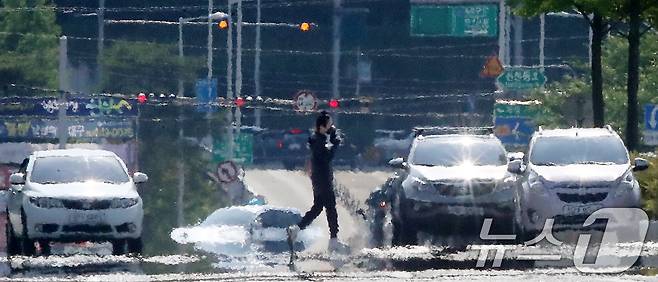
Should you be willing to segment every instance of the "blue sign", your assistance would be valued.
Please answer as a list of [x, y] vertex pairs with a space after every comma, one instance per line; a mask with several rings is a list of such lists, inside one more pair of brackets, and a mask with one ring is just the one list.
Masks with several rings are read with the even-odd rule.
[[526, 117], [496, 117], [494, 121], [494, 131], [496, 136], [500, 139], [503, 144], [510, 145], [527, 146], [534, 131], [536, 126], [532, 118]]
[[197, 105], [197, 112], [215, 112], [215, 108], [210, 104], [216, 101], [217, 97], [217, 79], [212, 79], [210, 82], [206, 79], [200, 79], [196, 81], [195, 89], [197, 102], [200, 105]]
[[651, 131], [658, 131], [658, 105], [647, 104], [646, 106], [645, 104], [645, 129]]
[[[68, 99], [65, 105], [68, 116], [120, 116], [124, 117], [137, 116], [138, 112], [134, 102], [130, 100], [116, 97], [99, 97], [89, 98], [80, 98], [76, 97]], [[12, 97], [10, 98], [4, 98], [0, 99], [0, 115], [9, 116], [58, 116], [59, 108], [58, 98], [54, 97]]]

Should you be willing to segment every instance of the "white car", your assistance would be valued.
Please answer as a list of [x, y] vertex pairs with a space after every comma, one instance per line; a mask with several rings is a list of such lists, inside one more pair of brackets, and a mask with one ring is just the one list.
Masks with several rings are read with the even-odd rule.
[[[586, 218], [600, 208], [641, 208], [641, 194], [639, 185], [633, 172], [648, 169], [648, 161], [638, 158], [631, 161], [621, 138], [609, 126], [607, 128], [582, 128], [547, 130], [540, 130], [534, 134], [531, 140], [528, 154], [524, 161], [520, 160], [511, 161], [507, 170], [518, 175], [516, 194], [517, 204], [515, 217], [524, 237], [532, 238], [543, 230], [547, 219], [554, 219], [552, 232], [586, 229], [583, 225]], [[603, 226], [591, 225], [595, 228], [605, 227], [605, 222]]]
[[108, 241], [113, 244], [113, 254], [142, 253], [142, 240], [143, 204], [135, 184], [147, 182], [148, 178], [145, 174], [137, 172], [131, 178], [123, 161], [115, 154], [108, 151], [94, 150], [70, 149], [66, 150], [36, 151], [24, 161], [18, 172], [10, 176], [11, 184], [8, 207], [8, 250], [10, 255], [15, 254], [34, 255], [36, 251], [35, 243], [38, 243], [42, 254], [50, 254], [50, 242], [73, 242], [90, 241], [97, 242]]

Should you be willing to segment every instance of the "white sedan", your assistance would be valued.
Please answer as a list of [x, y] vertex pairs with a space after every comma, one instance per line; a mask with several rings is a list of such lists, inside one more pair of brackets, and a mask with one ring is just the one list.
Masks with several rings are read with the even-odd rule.
[[10, 176], [11, 186], [9, 196], [8, 250], [10, 255], [16, 254], [35, 255], [37, 248], [34, 244], [38, 243], [42, 254], [50, 254], [50, 242], [73, 242], [90, 241], [97, 242], [108, 241], [113, 244], [113, 254], [142, 253], [142, 235], [143, 207], [142, 200], [136, 189], [136, 184], [145, 182], [149, 179], [144, 173], [135, 173], [131, 178], [123, 161], [115, 154], [109, 151], [72, 149], [67, 150], [36, 151], [24, 161], [18, 172]]

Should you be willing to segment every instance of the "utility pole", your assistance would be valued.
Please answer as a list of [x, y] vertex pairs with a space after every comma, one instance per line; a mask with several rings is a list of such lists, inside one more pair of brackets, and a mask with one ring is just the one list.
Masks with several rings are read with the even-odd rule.
[[540, 16], [540, 28], [539, 49], [539, 64], [541, 68], [541, 71], [544, 72], [545, 60], [545, 15], [543, 12]]
[[[232, 28], [233, 24], [232, 15], [232, 0], [227, 1], [228, 6], [227, 11], [229, 24], [227, 30], [227, 92], [226, 97], [230, 102], [233, 98], [232, 82], [233, 76], [233, 67], [232, 63], [233, 57]], [[228, 147], [227, 158], [232, 159], [233, 155], [233, 149], [234, 137], [232, 124], [233, 122], [233, 115], [232, 108], [229, 107], [227, 110], [227, 118], [226, 116], [227, 124], [227, 137]]]
[[102, 83], [102, 72], [103, 74], [102, 65], [102, 59], [104, 52], [104, 18], [105, 4], [105, 0], [99, 0], [99, 7], [97, 12], [98, 24], [98, 32], [97, 49], [98, 53], [97, 58], [97, 78], [99, 89]]
[[[255, 97], [261, 97], [260, 71], [260, 67], [261, 59], [260, 61], [261, 49], [261, 0], [257, 0], [256, 17], [257, 15], [256, 24], [257, 22], [255, 33], [255, 53], [254, 70], [255, 92]], [[261, 127], [261, 123], [262, 109], [258, 108], [254, 110], [255, 122], [255, 127]]]
[[[213, 8], [213, 0], [209, 0], [208, 9], [208, 15], [209, 15], [207, 20], [208, 22], [208, 40], [207, 52], [208, 50], [207, 59], [207, 75], [208, 85], [210, 85], [212, 78], [213, 73], [212, 72], [212, 67], [213, 57], [212, 46], [213, 36], [212, 32], [213, 26], [213, 20], [211, 16]], [[208, 89], [209, 89], [210, 92], [210, 86]]]
[[58, 72], [60, 95], [58, 103], [58, 123], [57, 134], [59, 138], [59, 149], [65, 149], [66, 147], [68, 136], [68, 130], [66, 114], [67, 108], [66, 91], [68, 91], [68, 83], [67, 66], [68, 62], [67, 53], [67, 36], [61, 36], [59, 40], [59, 68]]
[[503, 65], [507, 65], [507, 66], [511, 65], [510, 56], [510, 40], [511, 18], [511, 13], [510, 9], [505, 9], [505, 18], [504, 22], [505, 24], [504, 28], [505, 44], [505, 55], [503, 63]]
[[499, 13], [498, 18], [499, 16], [498, 37], [498, 47], [499, 45], [498, 56], [499, 60], [504, 63], [506, 54], [505, 53], [506, 48], [505, 44], [505, 40], [506, 12], [505, 0], [500, 0], [499, 5]]
[[[341, 42], [341, 23], [342, 19], [341, 8], [342, 0], [334, 0], [333, 29], [333, 46], [332, 50], [333, 56], [332, 86], [332, 99], [340, 99], [340, 89], [339, 91], [340, 83], [340, 72]], [[334, 114], [334, 123], [338, 124], [338, 114]]]
[[[242, 31], [243, 21], [242, 0], [237, 0], [237, 29], [236, 31], [237, 35], [236, 48], [237, 46], [236, 63], [236, 99], [242, 96], [241, 92], [242, 88]], [[240, 135], [241, 119], [241, 111], [240, 107], [235, 107], [235, 117], [237, 134]], [[231, 142], [233, 148], [233, 138]]]
[[[182, 63], [184, 54], [183, 53], [183, 26], [184, 22], [182, 17], [179, 17], [179, 33], [178, 48], [180, 63], [181, 61]], [[178, 97], [183, 97], [184, 86], [183, 85], [183, 81], [179, 76], [178, 85]]]

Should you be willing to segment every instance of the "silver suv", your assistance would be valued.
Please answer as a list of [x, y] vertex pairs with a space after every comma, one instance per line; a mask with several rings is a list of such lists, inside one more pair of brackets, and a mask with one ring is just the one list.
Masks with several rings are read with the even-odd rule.
[[631, 163], [628, 152], [618, 134], [609, 127], [604, 128], [540, 130], [533, 135], [529, 147], [529, 151], [525, 159], [510, 162], [508, 170], [519, 175], [516, 190], [517, 205], [515, 219], [526, 237], [534, 236], [543, 229], [546, 219], [554, 219], [553, 231], [574, 230], [582, 228], [582, 224], [588, 216], [598, 209], [616, 207], [641, 207], [640, 187], [632, 172], [648, 169], [648, 161], [638, 158]]
[[51, 242], [108, 241], [112, 242], [114, 254], [133, 253], [140, 253], [142, 249], [141, 237], [143, 216], [142, 200], [137, 191], [135, 184], [146, 182], [148, 178], [144, 173], [135, 173], [131, 178], [122, 159], [110, 151], [71, 149], [67, 150], [37, 151], [25, 160], [18, 173], [10, 176], [11, 185], [8, 207], [9, 220], [8, 229], [8, 250], [10, 254], [18, 254], [31, 255], [35, 254], [35, 243], [39, 244], [42, 254], [49, 254]]

